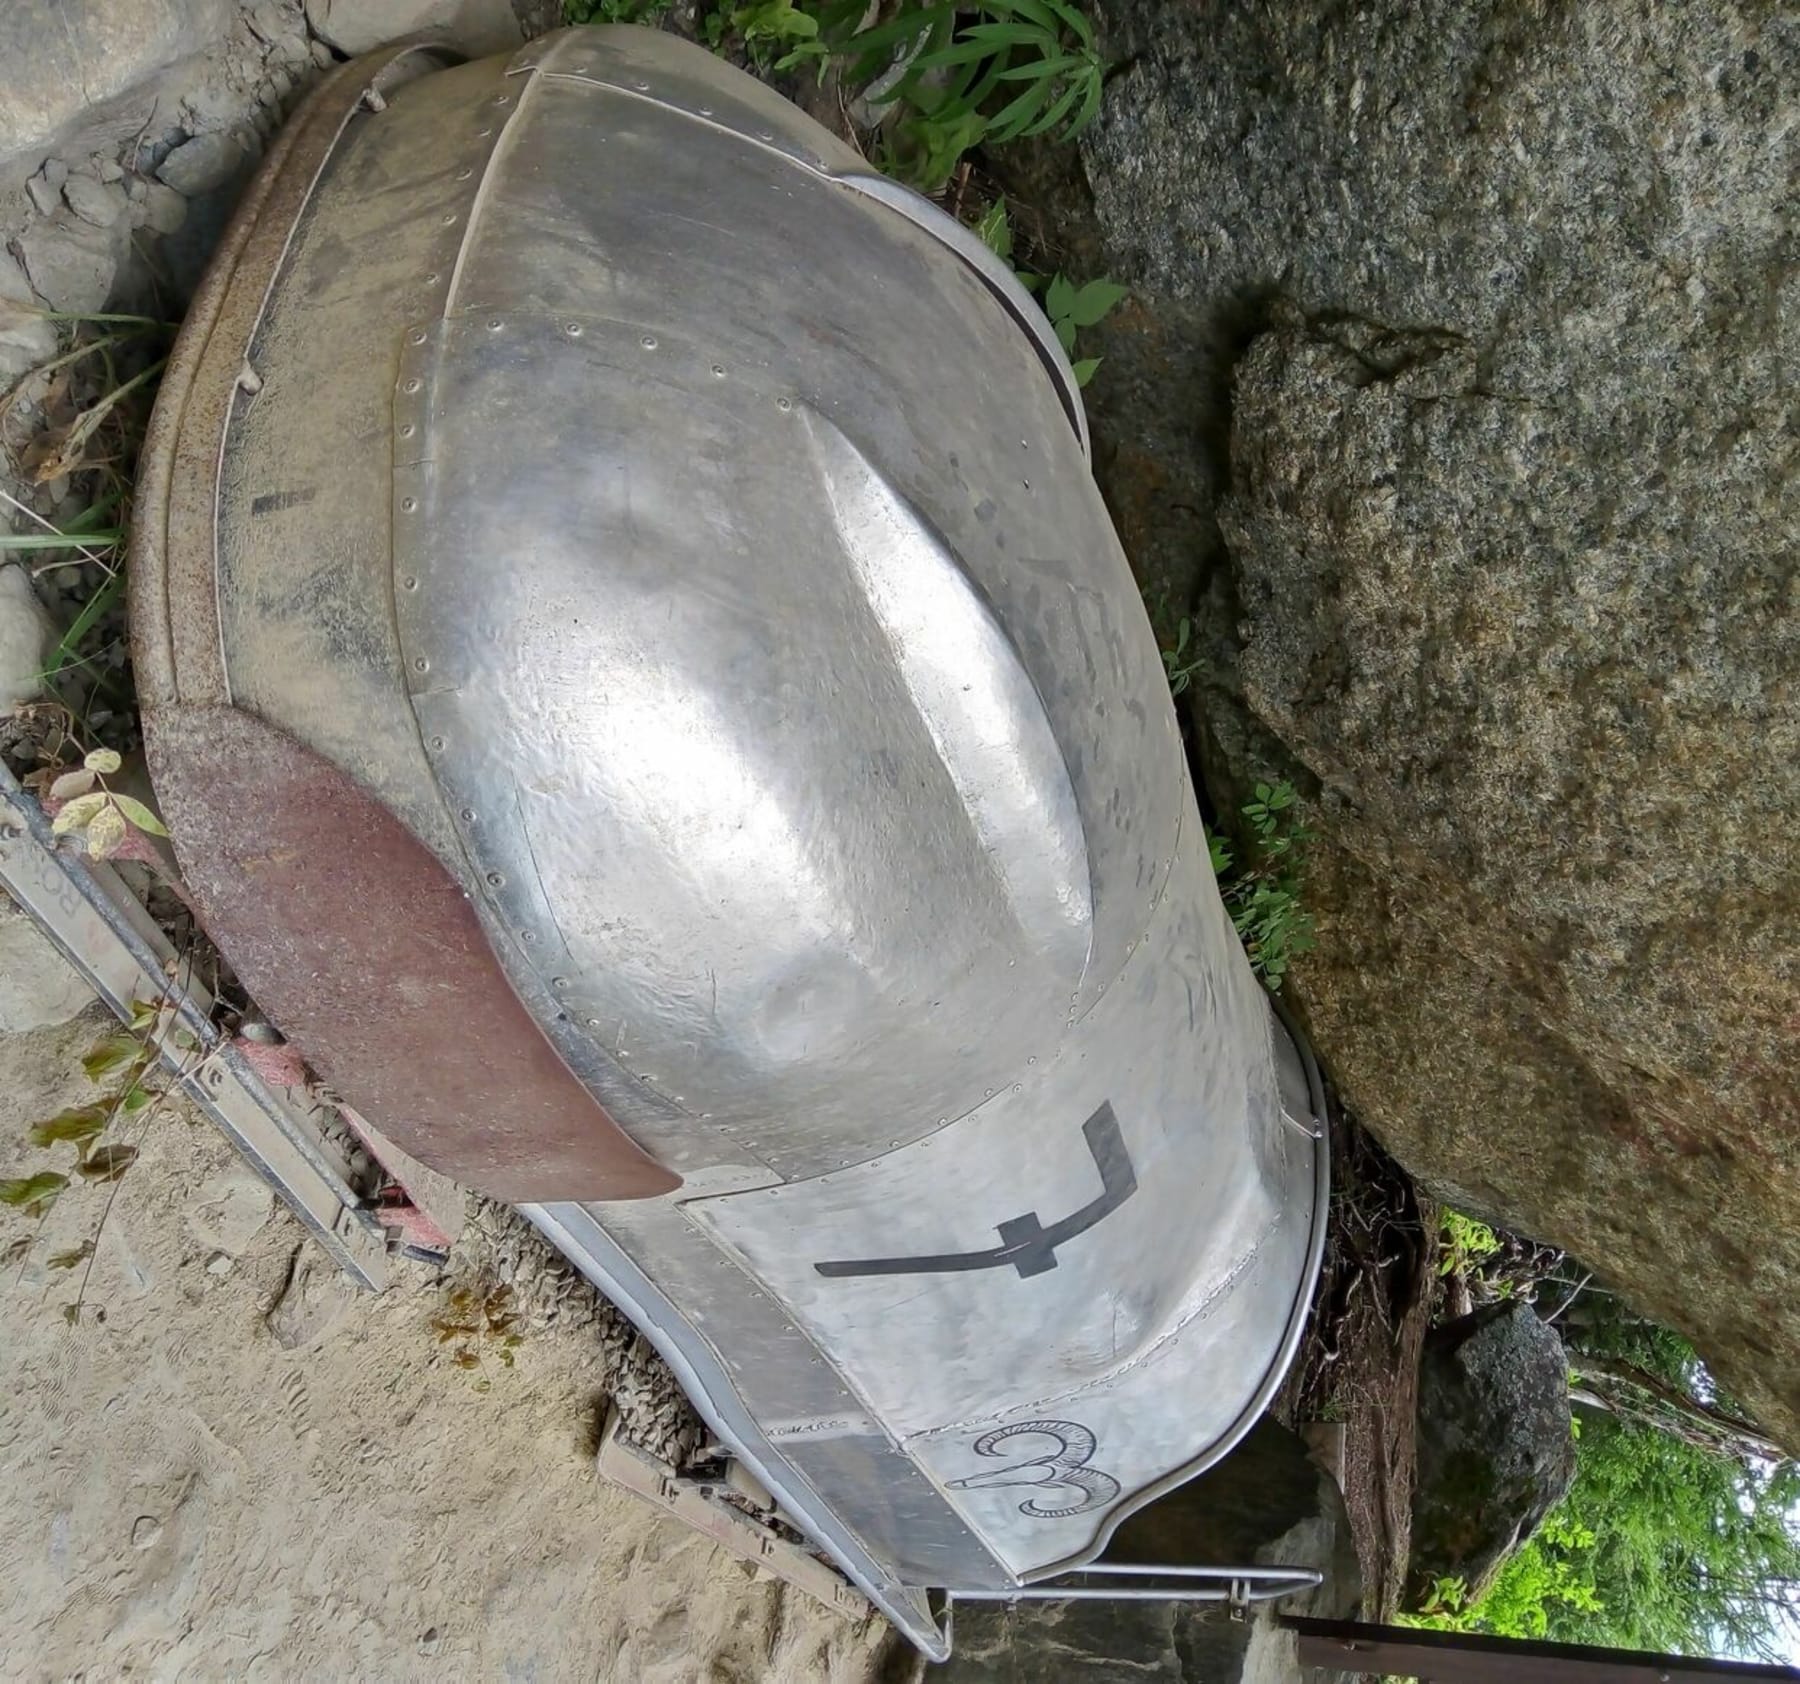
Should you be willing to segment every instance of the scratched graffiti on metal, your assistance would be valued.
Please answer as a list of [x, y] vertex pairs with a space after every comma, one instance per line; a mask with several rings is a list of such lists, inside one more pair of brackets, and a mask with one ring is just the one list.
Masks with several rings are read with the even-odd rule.
[[1007, 1456], [1009, 1442], [1022, 1436], [1048, 1438], [1055, 1448], [1031, 1459], [949, 1482], [954, 1490], [1026, 1486], [1066, 1491], [1074, 1500], [1047, 1502], [1033, 1496], [1020, 1505], [1020, 1513], [1036, 1518], [1059, 1518], [1080, 1514], [1113, 1501], [1121, 1488], [1113, 1477], [1087, 1465], [1098, 1444], [1092, 1431], [1080, 1423], [1064, 1420], [1045, 1420], [1013, 1424], [985, 1434], [972, 1445], [976, 1454], [985, 1457]]

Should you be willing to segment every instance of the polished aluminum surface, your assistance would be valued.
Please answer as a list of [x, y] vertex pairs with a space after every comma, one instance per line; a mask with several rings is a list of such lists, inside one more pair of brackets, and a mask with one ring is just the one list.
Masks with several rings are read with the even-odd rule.
[[[597, 1107], [592, 1154], [616, 1127], [681, 1184], [589, 1195], [572, 1168], [530, 1179], [529, 1140], [498, 1116], [511, 1197], [655, 1339], [712, 1423], [797, 1523], [931, 1654], [943, 1651], [923, 1587], [1003, 1594], [1091, 1560], [1123, 1517], [1226, 1452], [1268, 1402], [1297, 1343], [1324, 1229], [1322, 1094], [1249, 970], [1216, 893], [1155, 640], [1087, 467], [1085, 423], [1066, 357], [993, 257], [765, 88], [668, 35], [618, 28], [561, 32], [504, 61], [384, 73], [380, 99], [309, 116], [309, 172], [244, 243], [248, 265], [193, 368], [256, 376], [176, 438], [192, 464], [219, 463], [213, 525], [168, 519], [168, 602], [149, 551], [133, 587], [168, 626], [212, 614], [217, 633], [147, 646], [170, 782], [191, 782], [200, 705], [237, 707], [391, 809], [474, 915], [492, 951], [429, 975], [408, 957], [382, 983], [396, 1001], [488, 1001], [507, 984]], [[302, 987], [271, 968], [268, 992], [323, 1011], [377, 944], [348, 923], [325, 954], [293, 929], [245, 946], [309, 955]], [[432, 1107], [376, 1119], [431, 1162]], [[441, 1144], [480, 1183], [479, 1116]], [[415, 1023], [393, 1069], [433, 1067]]]

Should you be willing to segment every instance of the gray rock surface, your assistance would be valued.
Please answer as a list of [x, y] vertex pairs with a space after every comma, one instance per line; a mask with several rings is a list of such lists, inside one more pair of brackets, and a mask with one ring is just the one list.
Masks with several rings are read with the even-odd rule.
[[37, 697], [44, 692], [40, 674], [56, 638], [55, 628], [23, 566], [11, 562], [0, 564], [0, 709]]
[[166, 235], [174, 233], [182, 227], [187, 214], [187, 201], [180, 193], [160, 182], [140, 182], [143, 191], [140, 203], [143, 222], [155, 233]]
[[1792, 372], [1800, 363], [1800, 269], [1793, 204], [1800, 18], [1774, 4], [1437, 0], [1403, 9], [1266, 0], [1193, 15], [1162, 0], [1115, 0], [1107, 49], [1125, 64], [1083, 145], [1088, 231], [1070, 220], [1071, 261], [1129, 283], [1134, 297], [1096, 337], [1108, 360], [1092, 390], [1103, 480], [1139, 572], [1197, 606], [1209, 666], [1195, 690], [1212, 797], [1229, 813], [1258, 774], [1294, 775], [1320, 835], [1306, 897], [1318, 916], [1319, 950], [1294, 971], [1294, 991], [1345, 1099], [1411, 1170], [1454, 1198], [1579, 1253], [1649, 1313], [1690, 1333], [1729, 1388], [1800, 1448], [1800, 1089], [1793, 1062], [1800, 984], [1800, 440]]
[[306, 17], [313, 32], [343, 55], [354, 56], [417, 31], [441, 35], [474, 57], [514, 48], [523, 40], [517, 18], [508, 0], [307, 0]]
[[157, 170], [161, 181], [180, 194], [191, 197], [210, 192], [230, 182], [249, 168], [255, 154], [245, 143], [241, 132], [220, 130], [195, 136], [170, 152]]
[[56, 341], [53, 325], [42, 315], [40, 304], [18, 259], [11, 253], [0, 248], [0, 382], [7, 382], [53, 355]]
[[1415, 1608], [1425, 1603], [1439, 1579], [1461, 1580], [1471, 1602], [1481, 1594], [1500, 1567], [1567, 1492], [1576, 1468], [1565, 1355], [1559, 1338], [1525, 1302], [1511, 1301], [1485, 1307], [1432, 1331], [1422, 1356], [1407, 1600]]
[[[0, 1033], [11, 1045], [15, 1036], [67, 1024], [94, 1003], [93, 992], [26, 914], [0, 890]], [[0, 570], [0, 578], [16, 569]]]
[[54, 311], [87, 314], [99, 310], [110, 294], [119, 256], [113, 235], [62, 208], [51, 217], [34, 222], [16, 239], [16, 248], [34, 292]]
[[220, 38], [232, 19], [230, 0], [9, 0], [0, 10], [0, 64], [5, 67], [6, 97], [0, 101], [0, 164], [19, 155], [53, 153], [71, 133], [103, 131], [127, 135], [148, 117], [169, 74]]
[[83, 220], [98, 227], [108, 228], [123, 214], [127, 203], [126, 191], [115, 183], [102, 181], [97, 176], [78, 174], [70, 176], [63, 189], [63, 196], [71, 211]]

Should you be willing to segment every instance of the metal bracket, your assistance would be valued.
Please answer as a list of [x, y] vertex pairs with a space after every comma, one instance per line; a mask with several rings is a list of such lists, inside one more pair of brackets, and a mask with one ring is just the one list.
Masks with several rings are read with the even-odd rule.
[[110, 866], [90, 861], [55, 836], [40, 806], [0, 764], [0, 883], [122, 1021], [130, 1022], [136, 1000], [166, 1001], [166, 1019], [191, 1034], [200, 1056], [178, 1050], [164, 1035], [162, 1063], [186, 1095], [210, 1118], [348, 1275], [366, 1289], [381, 1290], [387, 1282], [386, 1238], [334, 1161], [320, 1124], [327, 1113], [314, 1102], [289, 1098], [266, 1085], [212, 1021], [213, 1000]]
[[[650, 1502], [735, 1555], [803, 1591], [833, 1611], [857, 1621], [872, 1611], [868, 1600], [828, 1565], [721, 1495], [717, 1487], [680, 1476], [673, 1468], [621, 1437], [618, 1412], [609, 1410], [597, 1458], [598, 1472], [609, 1481]], [[745, 1488], [728, 1478], [724, 1483], [741, 1492]]]

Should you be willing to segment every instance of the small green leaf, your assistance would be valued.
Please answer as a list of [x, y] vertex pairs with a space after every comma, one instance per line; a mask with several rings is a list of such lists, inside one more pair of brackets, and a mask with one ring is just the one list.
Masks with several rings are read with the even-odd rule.
[[135, 1114], [149, 1105], [153, 1096], [148, 1090], [139, 1085], [134, 1084], [124, 1095], [120, 1105], [125, 1114]]
[[991, 131], [995, 140], [1001, 142], [1017, 138], [1040, 112], [1051, 98], [1055, 84], [1053, 78], [1046, 77], [1033, 83], [992, 117]]
[[99, 1082], [143, 1056], [146, 1050], [136, 1037], [122, 1032], [108, 1037], [96, 1045], [82, 1060], [83, 1069], [91, 1081]]
[[1053, 58], [1034, 60], [1028, 63], [1010, 68], [1000, 74], [998, 81], [1034, 81], [1044, 78], [1060, 76], [1084, 63], [1081, 59], [1073, 56], [1061, 56]]
[[122, 1143], [109, 1143], [97, 1147], [76, 1167], [83, 1179], [92, 1182], [113, 1182], [121, 1178], [136, 1160], [138, 1153], [137, 1147]]
[[1087, 283], [1074, 295], [1069, 312], [1078, 327], [1089, 327], [1095, 325], [1127, 295], [1127, 287], [1108, 279], [1099, 279]]
[[103, 792], [95, 792], [76, 797], [61, 808], [53, 820], [52, 829], [55, 834], [62, 835], [85, 825], [108, 804], [108, 796]]
[[111, 798], [124, 819], [141, 831], [154, 835], [167, 837], [169, 833], [163, 823], [144, 803], [129, 796], [116, 794]]
[[1071, 320], [1065, 316], [1052, 318], [1053, 332], [1066, 355], [1073, 352], [1077, 330]]
[[71, 1249], [55, 1253], [46, 1259], [47, 1265], [50, 1269], [66, 1270], [73, 1269], [95, 1253], [94, 1242], [90, 1239]]
[[28, 1177], [0, 1179], [0, 1203], [16, 1208], [41, 1214], [69, 1183], [69, 1177], [55, 1172], [42, 1171]]
[[121, 756], [114, 750], [103, 747], [92, 750], [84, 758], [84, 768], [96, 774], [107, 775], [119, 772], [122, 762]]
[[1004, 260], [1010, 257], [1013, 245], [1013, 237], [1004, 196], [996, 200], [975, 226], [975, 233], [996, 256]]
[[1055, 323], [1070, 316], [1077, 291], [1065, 275], [1058, 274], [1051, 281], [1044, 298], [1045, 310]]
[[1077, 360], [1071, 365], [1078, 387], [1084, 387], [1090, 382], [1102, 359], [1096, 357]]
[[29, 1131], [29, 1138], [34, 1145], [44, 1147], [63, 1142], [81, 1143], [94, 1138], [105, 1128], [110, 1114], [109, 1106], [98, 1104], [64, 1110], [55, 1116], [33, 1125]]

